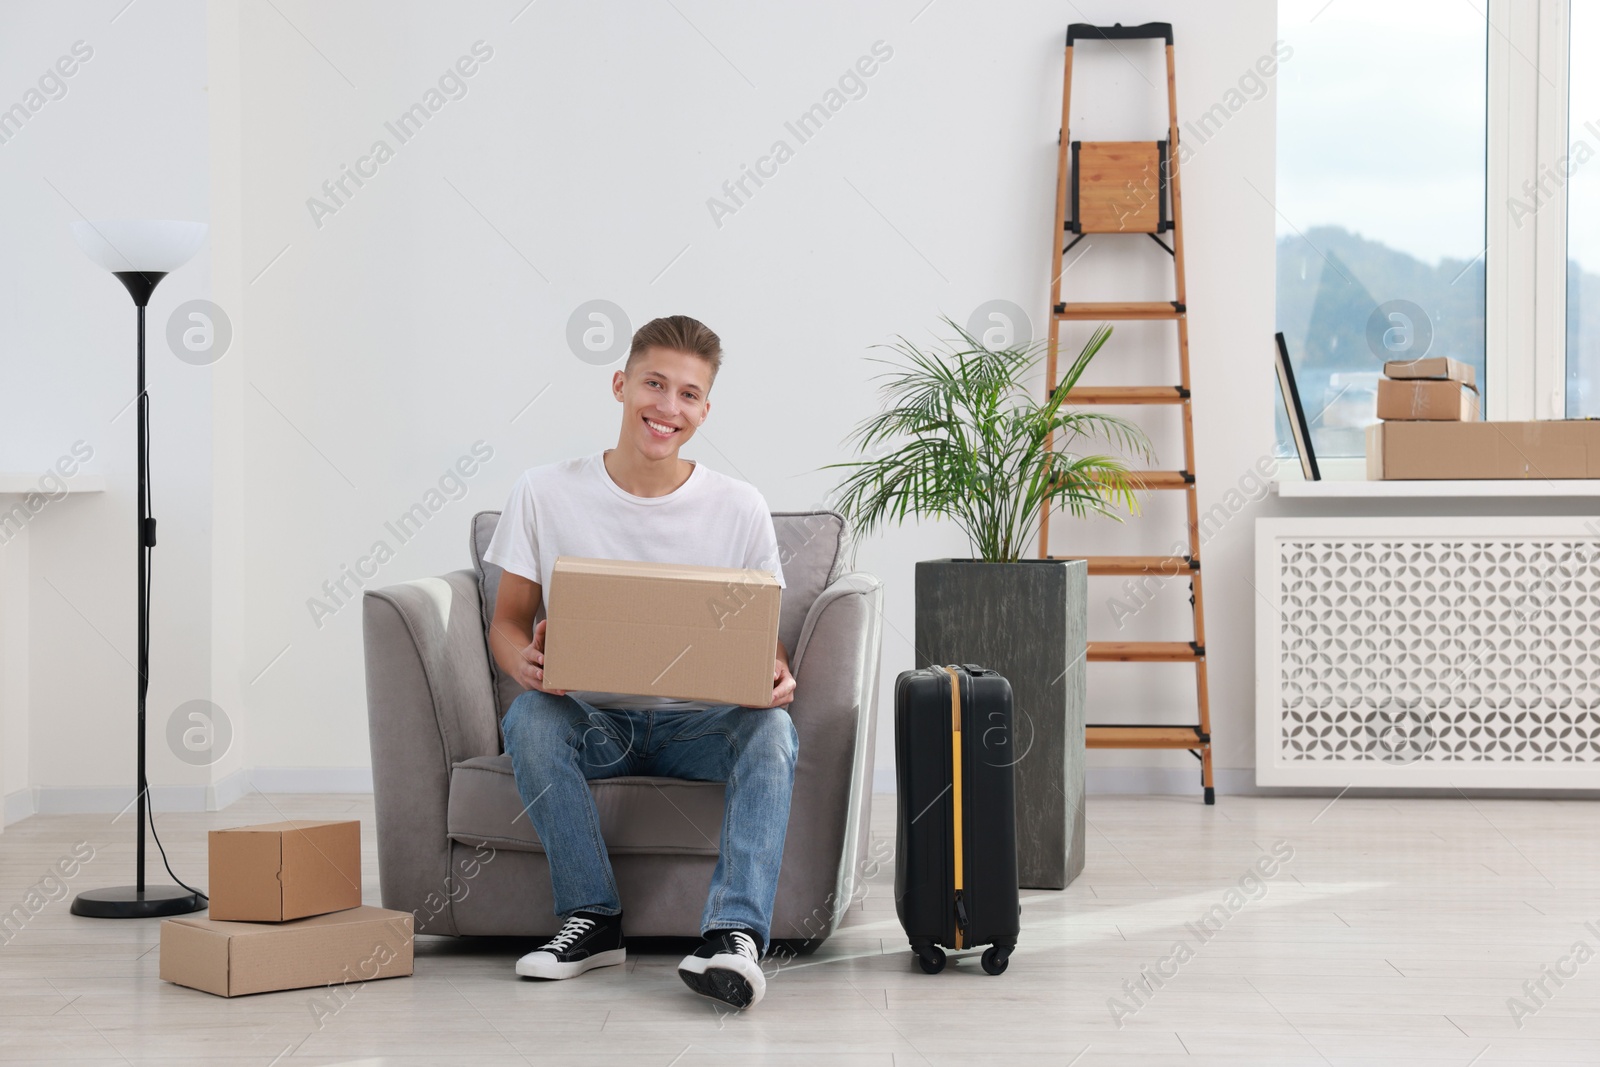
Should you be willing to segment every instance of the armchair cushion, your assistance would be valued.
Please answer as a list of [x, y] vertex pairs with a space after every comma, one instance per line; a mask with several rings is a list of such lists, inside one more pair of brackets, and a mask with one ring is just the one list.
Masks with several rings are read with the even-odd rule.
[[[717, 856], [724, 805], [723, 783], [699, 782], [661, 777], [628, 776], [590, 782], [600, 819], [602, 836], [611, 855], [668, 853]], [[457, 843], [543, 853], [544, 848], [521, 806], [509, 755], [473, 758], [457, 764], [451, 773], [447, 833]]]

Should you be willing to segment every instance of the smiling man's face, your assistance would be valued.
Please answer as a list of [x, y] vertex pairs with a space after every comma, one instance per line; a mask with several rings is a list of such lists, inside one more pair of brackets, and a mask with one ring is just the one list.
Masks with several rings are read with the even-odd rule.
[[624, 406], [622, 438], [633, 441], [641, 455], [655, 459], [671, 458], [690, 439], [709, 414], [709, 392], [712, 382], [711, 367], [707, 360], [690, 353], [653, 346], [638, 356], [629, 368], [614, 373], [613, 394]]

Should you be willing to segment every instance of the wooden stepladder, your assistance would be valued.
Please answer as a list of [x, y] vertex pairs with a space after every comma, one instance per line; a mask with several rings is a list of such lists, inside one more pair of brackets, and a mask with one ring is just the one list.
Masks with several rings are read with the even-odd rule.
[[[1173, 37], [1170, 23], [1104, 27], [1075, 22], [1067, 28], [1055, 218], [1051, 257], [1051, 302], [1046, 383], [1052, 394], [1058, 383], [1059, 332], [1062, 321], [1172, 320], [1176, 323], [1179, 384], [1151, 386], [1077, 386], [1066, 395], [1069, 405], [1173, 405], [1181, 410], [1184, 451], [1183, 469], [1135, 472], [1135, 484], [1144, 489], [1182, 491], [1187, 498], [1188, 554], [1173, 556], [1050, 556], [1048, 513], [1041, 518], [1040, 558], [1084, 558], [1091, 576], [1144, 577], [1164, 582], [1181, 576], [1190, 582], [1194, 638], [1190, 641], [1132, 642], [1089, 640], [1087, 657], [1090, 662], [1193, 663], [1197, 689], [1197, 721], [1192, 725], [1087, 725], [1087, 748], [1188, 750], [1199, 759], [1205, 804], [1215, 803], [1210, 731], [1187, 320]], [[1138, 142], [1079, 142], [1070, 137], [1070, 110], [1074, 45], [1078, 41], [1164, 40], [1169, 120], [1166, 140]], [[1174, 269], [1174, 297], [1171, 301], [1067, 302], [1062, 299], [1064, 260], [1069, 249], [1090, 235], [1146, 235], [1171, 257]], [[1161, 236], [1171, 233], [1170, 246]]]

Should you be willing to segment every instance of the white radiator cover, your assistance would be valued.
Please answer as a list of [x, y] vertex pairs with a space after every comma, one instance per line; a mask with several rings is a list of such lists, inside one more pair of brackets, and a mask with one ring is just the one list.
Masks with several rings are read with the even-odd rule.
[[1600, 519], [1582, 517], [1451, 517], [1258, 519], [1256, 524], [1257, 620], [1257, 784], [1265, 786], [1600, 788]]

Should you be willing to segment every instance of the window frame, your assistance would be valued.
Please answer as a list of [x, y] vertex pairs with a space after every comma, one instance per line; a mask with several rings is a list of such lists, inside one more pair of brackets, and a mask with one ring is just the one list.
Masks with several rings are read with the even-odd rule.
[[1523, 421], [1564, 418], [1566, 373], [1567, 205], [1565, 187], [1536, 210], [1530, 224], [1519, 227], [1512, 222], [1512, 204], [1522, 199], [1524, 182], [1538, 182], [1542, 166], [1555, 167], [1568, 151], [1569, 78], [1568, 73], [1570, 0], [1489, 0], [1486, 234], [1486, 419]]

